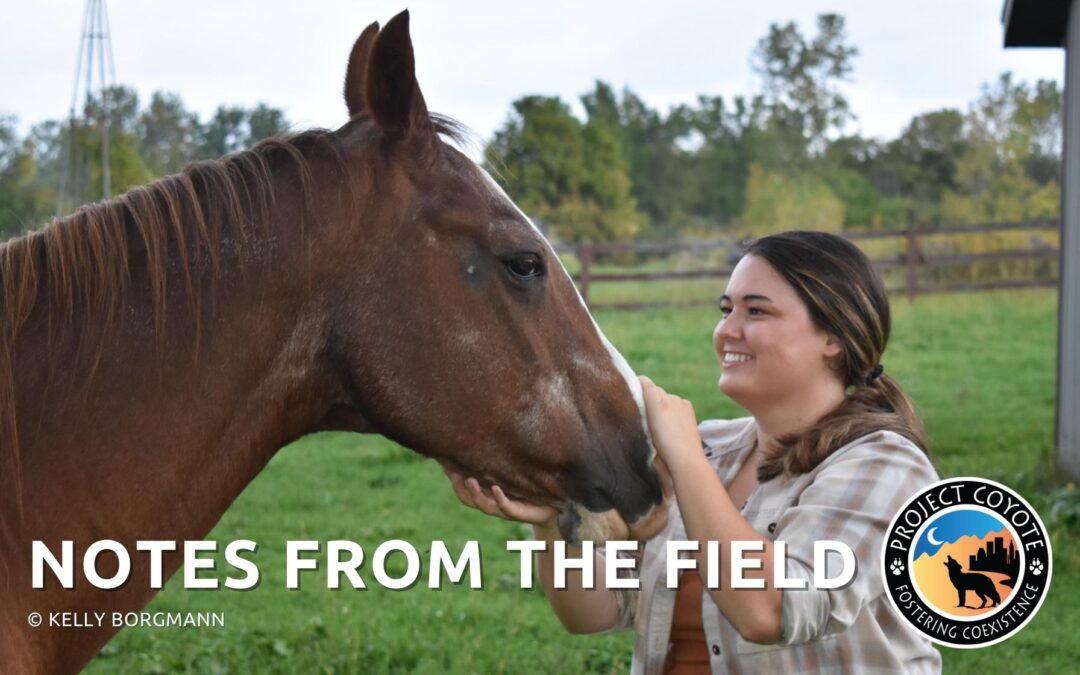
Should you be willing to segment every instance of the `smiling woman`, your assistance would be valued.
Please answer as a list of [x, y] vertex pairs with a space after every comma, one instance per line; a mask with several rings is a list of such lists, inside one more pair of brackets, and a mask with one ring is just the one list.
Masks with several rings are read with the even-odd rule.
[[[885, 597], [877, 562], [887, 523], [910, 495], [936, 479], [921, 425], [909, 399], [880, 366], [890, 331], [889, 307], [881, 281], [865, 254], [841, 237], [817, 232], [789, 232], [753, 241], [731, 275], [712, 340], [722, 371], [719, 388], [753, 416], [740, 419], [697, 422], [692, 406], [642, 377], [651, 436], [672, 477], [675, 495], [666, 527], [646, 544], [637, 569], [639, 589], [553, 585], [552, 557], [539, 553], [539, 575], [552, 608], [570, 632], [595, 632], [634, 627], [636, 634], [632, 673], [782, 672], [939, 672], [941, 659], [930, 643], [895, 615]], [[473, 481], [451, 476], [460, 499], [489, 513], [534, 523], [536, 538], [551, 541], [559, 537], [551, 510], [509, 499], [496, 487], [489, 491]], [[814, 585], [815, 551], [827, 540], [850, 550], [860, 565], [853, 581], [841, 589]], [[759, 587], [743, 588], [712, 584], [708, 578], [717, 556], [736, 546], [755, 559], [758, 567], [746, 573]], [[669, 568], [668, 545], [686, 540], [695, 560], [676, 588], [661, 582]]]

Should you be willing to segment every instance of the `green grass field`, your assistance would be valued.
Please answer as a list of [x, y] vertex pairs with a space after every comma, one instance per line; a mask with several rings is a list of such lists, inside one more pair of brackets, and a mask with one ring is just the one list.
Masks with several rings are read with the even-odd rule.
[[[244, 538], [257, 541], [261, 584], [252, 591], [184, 591], [179, 573], [148, 608], [153, 611], [223, 611], [225, 628], [128, 628], [109, 644], [87, 671], [93, 673], [248, 673], [622, 673], [628, 669], [633, 635], [567, 636], [548, 609], [542, 593], [519, 588], [517, 557], [505, 551], [505, 541], [527, 538], [523, 526], [487, 517], [460, 505], [438, 466], [381, 439], [345, 434], [324, 434], [304, 439], [282, 451], [231, 507], [209, 538], [223, 543]], [[883, 362], [916, 400], [930, 433], [941, 475], [977, 475], [1001, 481], [1022, 492], [1047, 521], [1053, 503], [1075, 498], [1076, 492], [1054, 468], [1052, 453], [1055, 386], [1056, 294], [1045, 291], [922, 297], [913, 304], [894, 298], [894, 335]], [[695, 403], [699, 418], [734, 416], [742, 413], [715, 388], [718, 371], [709, 340], [717, 313], [706, 309], [599, 314], [599, 324], [637, 370]], [[991, 648], [968, 651], [942, 649], [946, 673], [1004, 672], [1047, 673], [1075, 672], [1080, 654], [1075, 632], [1080, 623], [1080, 527], [1074, 510], [1049, 519], [1054, 545], [1053, 583], [1039, 615], [1019, 634]], [[447, 585], [430, 591], [423, 582], [406, 591], [389, 591], [376, 584], [368, 562], [377, 544], [397, 537], [411, 542], [423, 553], [433, 540], [444, 540], [455, 554], [468, 539], [481, 542], [484, 591]], [[360, 571], [368, 590], [328, 590], [323, 573], [309, 573], [300, 591], [285, 590], [285, 541], [350, 539], [362, 544], [368, 557]], [[222, 562], [218, 577], [232, 571]]]

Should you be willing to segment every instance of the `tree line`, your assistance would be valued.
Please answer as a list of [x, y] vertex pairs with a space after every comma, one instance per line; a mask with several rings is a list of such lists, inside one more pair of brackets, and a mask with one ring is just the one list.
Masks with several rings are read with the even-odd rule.
[[663, 112], [651, 108], [628, 87], [619, 92], [603, 81], [579, 98], [587, 115], [580, 121], [559, 97], [527, 96], [514, 102], [511, 114], [486, 149], [486, 161], [512, 197], [566, 241], [606, 241], [734, 231], [756, 235], [798, 227], [827, 230], [1016, 220], [1057, 216], [1059, 209], [1063, 95], [1055, 81], [1017, 82], [1008, 72], [985, 86], [967, 111], [948, 108], [915, 115], [895, 140], [880, 140], [846, 132], [855, 117], [840, 85], [852, 75], [857, 48], [850, 44], [841, 15], [819, 15], [814, 35], [806, 35], [793, 23], [772, 25], [753, 51], [751, 62], [760, 83], [760, 94], [727, 98], [706, 95]]
[[[191, 161], [215, 158], [248, 147], [261, 139], [282, 133], [289, 125], [282, 110], [260, 103], [253, 107], [221, 106], [205, 121], [186, 107], [178, 94], [155, 92], [146, 106], [141, 106], [136, 91], [120, 85], [106, 91], [109, 135], [110, 185], [113, 196], [178, 170]], [[66, 181], [68, 190], [75, 189], [78, 203], [102, 198], [101, 144], [101, 99], [88, 97], [75, 120], [52, 120], [36, 124], [21, 139], [16, 132], [16, 119], [0, 116], [0, 240], [41, 225], [57, 214], [61, 183]], [[76, 165], [66, 180], [65, 175], [71, 162]], [[62, 211], [70, 211], [71, 204], [63, 204]]]
[[[732, 232], [759, 234], [798, 227], [833, 230], [1053, 218], [1059, 213], [1062, 115], [1062, 93], [1055, 81], [1019, 82], [1008, 73], [985, 85], [967, 111], [948, 108], [915, 115], [895, 139], [881, 140], [847, 132], [855, 117], [840, 85], [851, 80], [858, 51], [850, 42], [842, 15], [820, 15], [811, 35], [792, 23], [771, 25], [750, 56], [760, 93], [729, 98], [700, 94], [695, 102], [657, 111], [628, 87], [619, 91], [602, 81], [580, 98], [586, 117], [580, 120], [560, 97], [529, 95], [514, 101], [508, 118], [485, 146], [485, 164], [523, 209], [563, 241], [608, 241]], [[108, 91], [112, 192], [117, 193], [180, 169], [188, 161], [219, 157], [288, 128], [283, 111], [261, 104], [251, 108], [221, 107], [205, 122], [186, 107], [178, 95], [158, 92], [142, 107], [134, 90], [119, 86]], [[100, 157], [99, 104], [90, 99], [75, 123], [49, 121], [35, 125], [20, 139], [13, 118], [0, 118], [0, 239], [39, 225], [55, 215], [66, 147], [82, 157]], [[100, 197], [101, 171], [89, 163], [80, 183], [89, 201]]]

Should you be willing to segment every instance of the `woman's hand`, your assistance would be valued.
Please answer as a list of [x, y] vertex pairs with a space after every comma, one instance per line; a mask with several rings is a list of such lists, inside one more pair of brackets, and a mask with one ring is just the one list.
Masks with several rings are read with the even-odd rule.
[[642, 386], [648, 422], [653, 442], [660, 457], [673, 473], [677, 472], [685, 460], [702, 457], [702, 443], [694, 410], [690, 402], [677, 396], [669, 394], [645, 376], [638, 376]]
[[467, 478], [444, 467], [443, 468], [450, 480], [456, 495], [465, 505], [496, 517], [528, 523], [540, 527], [553, 527], [557, 513], [556, 508], [549, 506], [532, 504], [527, 502], [510, 500], [498, 485], [494, 485], [490, 492], [486, 491], [474, 477]]

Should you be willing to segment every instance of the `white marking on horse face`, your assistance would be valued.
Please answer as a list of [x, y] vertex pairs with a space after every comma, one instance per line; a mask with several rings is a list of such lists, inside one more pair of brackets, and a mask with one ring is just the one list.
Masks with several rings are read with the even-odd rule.
[[578, 352], [570, 356], [572, 365], [577, 371], [586, 373], [590, 377], [597, 380], [605, 379], [606, 375], [595, 360], [591, 359], [584, 353]]
[[471, 275], [474, 274], [475, 270], [475, 266], [473, 265], [469, 265], [467, 269], [467, 274]]
[[521, 217], [547, 243], [550, 249], [550, 244], [531, 220], [508, 196], [503, 189], [486, 170], [482, 167], [473, 163], [482, 179], [483, 184], [487, 187], [490, 192], [510, 205]]
[[544, 427], [542, 422], [544, 410], [532, 396], [524, 395], [522, 401], [521, 411], [514, 418], [518, 433], [521, 433], [523, 438], [540, 445]]
[[647, 421], [642, 386], [635, 373], [620, 352], [612, 345], [593, 318], [579, 292], [578, 297], [584, 310], [589, 317], [602, 343], [609, 354], [616, 368], [624, 378], [630, 390], [632, 396], [638, 408], [642, 425], [650, 450], [648, 461], [651, 463], [655, 455], [655, 449]]
[[474, 163], [483, 182], [494, 195], [512, 206], [517, 213], [525, 220], [543, 240], [549, 249], [549, 258], [558, 262], [558, 266], [576, 294], [586, 314], [590, 319], [598, 337], [610, 356], [615, 367], [623, 377], [638, 408], [642, 426], [649, 444], [650, 451], [649, 462], [656, 454], [647, 422], [642, 387], [636, 375], [625, 359], [603, 334], [565, 268], [547, 240], [531, 220], [506, 194], [502, 188], [484, 168]]
[[481, 336], [480, 332], [476, 330], [468, 329], [457, 334], [457, 343], [465, 350], [471, 352], [475, 352], [479, 350], [481, 340]]
[[573, 410], [574, 406], [570, 390], [570, 386], [568, 378], [561, 374], [552, 374], [546, 378], [543, 384], [543, 398], [550, 408], [568, 411]]
[[546, 420], [574, 414], [574, 402], [571, 394], [569, 379], [564, 375], [556, 373], [547, 376], [541, 381], [535, 393], [523, 392], [519, 400], [519, 412], [516, 416], [517, 429], [524, 437], [538, 443], [543, 436]]

